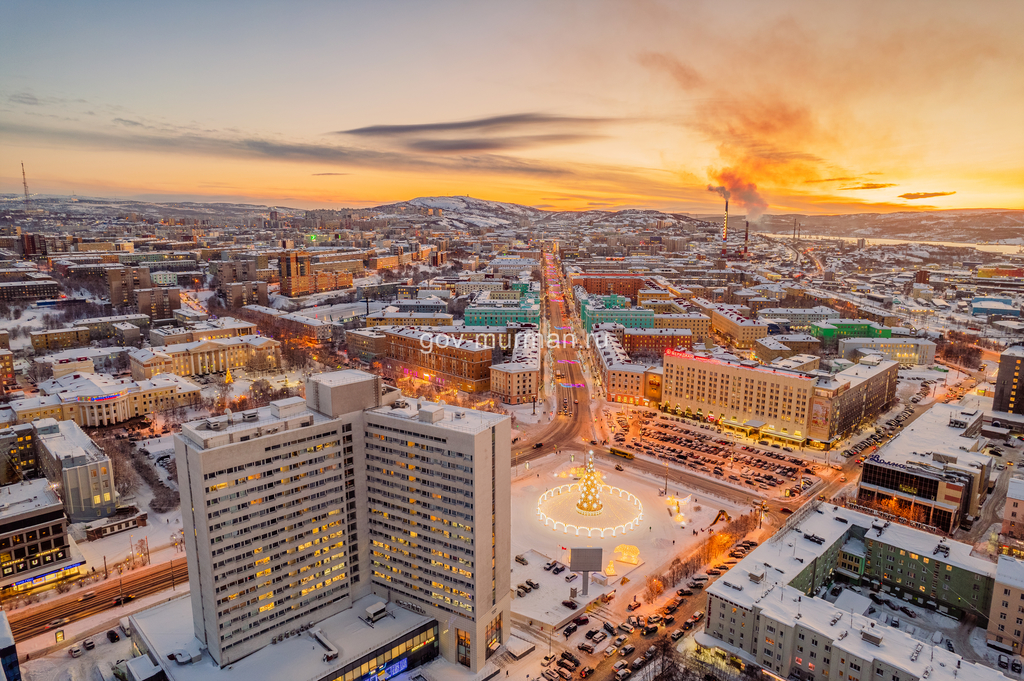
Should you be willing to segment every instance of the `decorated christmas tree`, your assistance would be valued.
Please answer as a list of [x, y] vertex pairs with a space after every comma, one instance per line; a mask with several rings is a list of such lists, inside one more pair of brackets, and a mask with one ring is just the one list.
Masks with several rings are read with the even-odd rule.
[[578, 512], [584, 515], [597, 515], [601, 512], [603, 505], [600, 498], [601, 481], [599, 475], [594, 467], [592, 457], [588, 457], [579, 485], [580, 497], [576, 506]]

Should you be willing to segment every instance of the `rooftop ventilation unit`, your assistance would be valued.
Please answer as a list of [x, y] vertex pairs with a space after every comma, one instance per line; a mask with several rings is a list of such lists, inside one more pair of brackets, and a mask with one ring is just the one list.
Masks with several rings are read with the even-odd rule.
[[863, 640], [876, 646], [880, 646], [883, 639], [881, 635], [871, 630], [866, 629], [861, 631], [861, 635]]

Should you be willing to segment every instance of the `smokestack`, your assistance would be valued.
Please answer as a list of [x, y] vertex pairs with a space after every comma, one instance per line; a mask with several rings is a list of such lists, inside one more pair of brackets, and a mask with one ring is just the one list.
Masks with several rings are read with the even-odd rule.
[[723, 228], [723, 233], [722, 254], [723, 260], [726, 256], [726, 252], [728, 232], [728, 205], [729, 201], [727, 196], [725, 202], [725, 210]]
[[749, 221], [745, 219], [745, 228], [744, 249], [743, 251], [745, 258], [748, 253], [749, 237]]

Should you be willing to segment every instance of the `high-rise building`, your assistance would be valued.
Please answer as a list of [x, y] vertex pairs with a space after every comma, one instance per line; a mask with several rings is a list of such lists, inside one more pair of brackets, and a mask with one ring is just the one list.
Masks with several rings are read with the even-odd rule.
[[135, 289], [135, 304], [139, 312], [147, 315], [153, 320], [171, 319], [175, 310], [180, 309], [180, 289], [176, 287], [163, 287], [159, 288]]
[[1022, 389], [1021, 371], [1024, 360], [1024, 345], [1017, 345], [1009, 348], [1001, 353], [995, 388], [993, 411], [1006, 412], [1017, 414], [1024, 414], [1024, 393]]
[[509, 628], [510, 522], [510, 420], [504, 416], [407, 399], [372, 375], [352, 370], [318, 375], [306, 382], [306, 398], [289, 398], [259, 409], [185, 424], [174, 440], [180, 476], [195, 635], [222, 667], [259, 650], [284, 633], [319, 622], [351, 608], [354, 601], [371, 594], [444, 623], [438, 635], [441, 655], [478, 671], [492, 651], [505, 640]]
[[134, 292], [138, 289], [145, 289], [153, 287], [149, 267], [123, 267], [112, 267], [106, 270], [109, 290], [109, 298], [112, 305], [116, 307], [128, 306], [134, 302]]

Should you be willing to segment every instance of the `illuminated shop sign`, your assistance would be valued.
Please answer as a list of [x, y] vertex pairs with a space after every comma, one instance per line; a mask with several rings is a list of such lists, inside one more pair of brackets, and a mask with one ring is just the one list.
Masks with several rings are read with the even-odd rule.
[[124, 391], [105, 395], [95, 396], [78, 397], [78, 402], [91, 402], [106, 401], [119, 398], [127, 395], [128, 391]]

